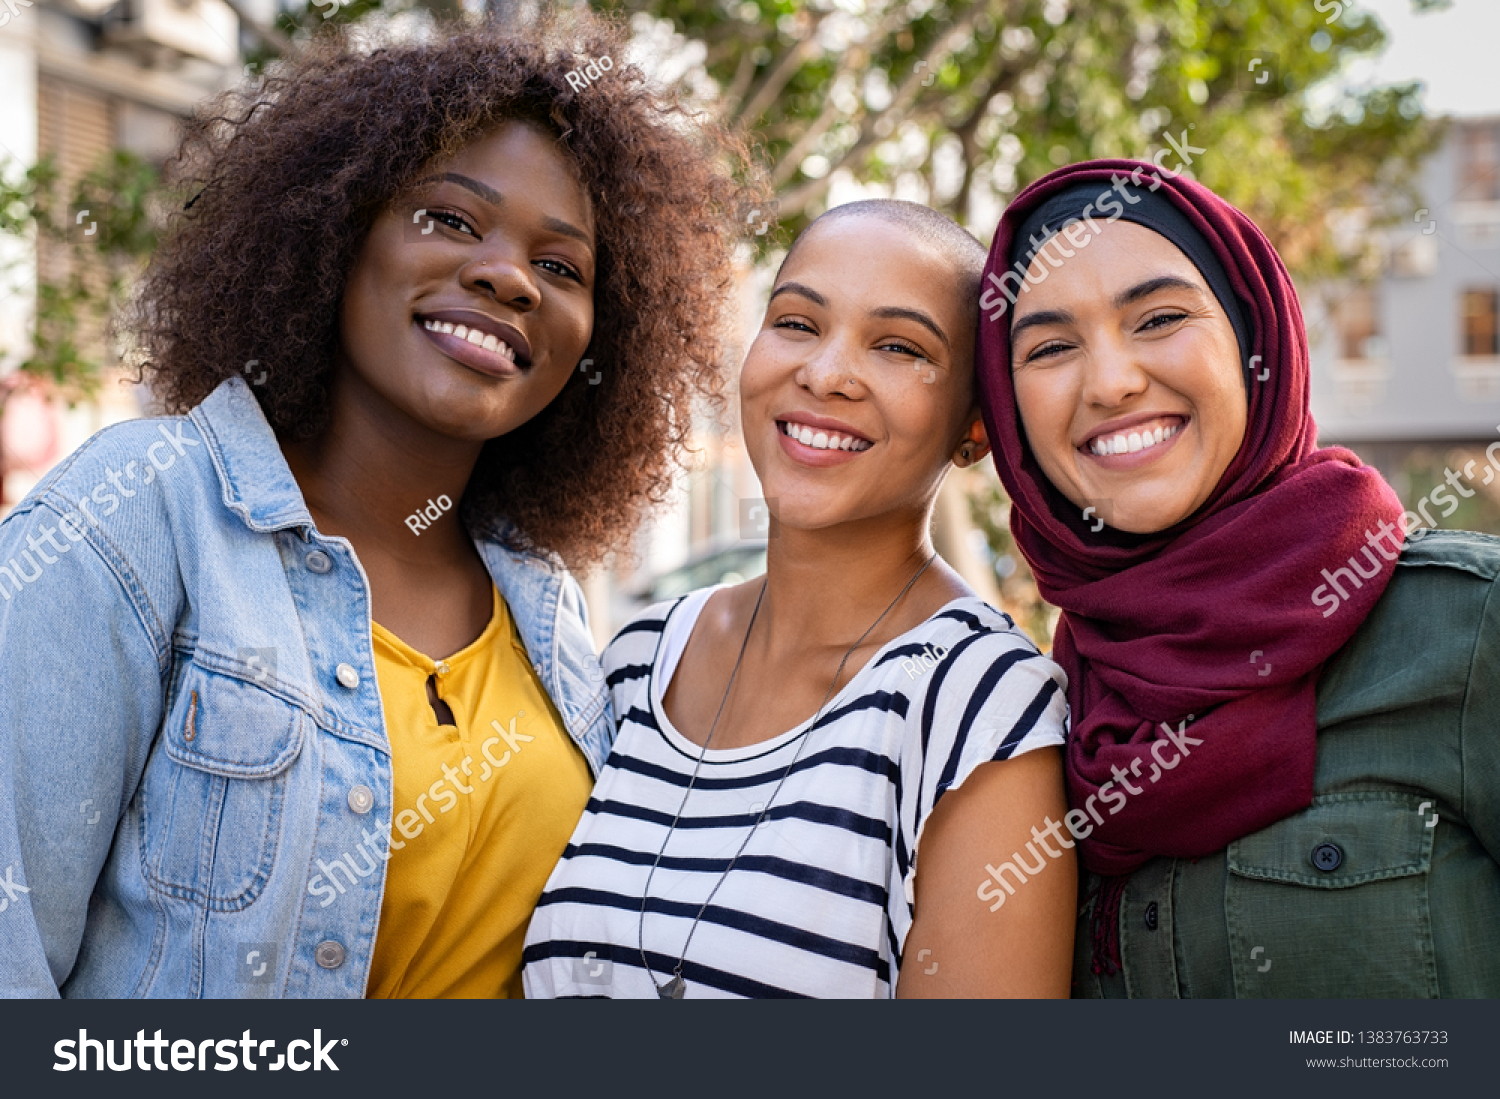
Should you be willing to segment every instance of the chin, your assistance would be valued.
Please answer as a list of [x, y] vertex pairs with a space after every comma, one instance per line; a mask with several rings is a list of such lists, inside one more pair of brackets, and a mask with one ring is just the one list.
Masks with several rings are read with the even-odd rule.
[[1192, 512], [1176, 507], [1134, 507], [1118, 508], [1108, 525], [1126, 533], [1145, 535], [1165, 530], [1184, 520]]

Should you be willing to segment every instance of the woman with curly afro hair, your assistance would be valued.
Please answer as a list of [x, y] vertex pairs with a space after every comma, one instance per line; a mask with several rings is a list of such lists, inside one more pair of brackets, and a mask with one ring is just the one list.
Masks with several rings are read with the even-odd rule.
[[168, 415], [106, 428], [60, 466], [0, 526], [0, 858], [24, 899], [0, 926], [0, 994], [28, 996], [486, 997], [519, 995], [522, 940], [540, 892], [586, 803], [615, 731], [579, 588], [565, 568], [592, 563], [627, 540], [644, 506], [663, 497], [697, 399], [718, 397], [738, 211], [760, 197], [742, 146], [689, 114], [626, 63], [620, 26], [581, 13], [519, 29], [440, 27], [423, 41], [372, 48], [330, 32], [256, 86], [224, 95], [190, 123], [174, 171], [188, 201], [143, 280], [130, 319], [146, 380]]

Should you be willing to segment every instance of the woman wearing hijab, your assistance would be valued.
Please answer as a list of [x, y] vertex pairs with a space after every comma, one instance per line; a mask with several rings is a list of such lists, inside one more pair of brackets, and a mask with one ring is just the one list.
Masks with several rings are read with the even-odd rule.
[[1062, 609], [1053, 656], [1069, 674], [1068, 819], [1085, 870], [1074, 973], [1076, 996], [1489, 997], [1500, 992], [1500, 539], [1466, 532], [1412, 533], [1421, 525], [1377, 473], [1343, 448], [1319, 448], [1309, 408], [1308, 347], [1295, 290], [1276, 252], [1250, 219], [1195, 182], [1148, 173], [1136, 162], [1107, 160], [1071, 165], [1032, 184], [1008, 209], [992, 245], [981, 303], [979, 381], [997, 466], [1013, 501], [1012, 529], [1045, 598]]

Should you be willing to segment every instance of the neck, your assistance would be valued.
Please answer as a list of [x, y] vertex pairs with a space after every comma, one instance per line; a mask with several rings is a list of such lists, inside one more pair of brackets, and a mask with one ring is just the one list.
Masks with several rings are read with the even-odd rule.
[[[428, 431], [343, 370], [334, 388], [331, 423], [318, 439], [300, 442], [282, 439], [282, 450], [320, 531], [348, 538], [362, 554], [377, 552], [415, 565], [450, 560], [456, 554], [474, 552], [460, 521], [458, 506], [480, 454], [482, 442], [453, 439]], [[450, 504], [446, 509], [434, 503], [444, 496]]]
[[[773, 651], [786, 644], [792, 650], [808, 647], [847, 647], [875, 622], [934, 552], [928, 534], [928, 512], [893, 515], [816, 530], [792, 529], [776, 523], [768, 544], [766, 595], [761, 613], [764, 643]], [[891, 623], [904, 620], [918, 600], [912, 598], [936, 573], [930, 568], [876, 632], [882, 639], [892, 637]]]

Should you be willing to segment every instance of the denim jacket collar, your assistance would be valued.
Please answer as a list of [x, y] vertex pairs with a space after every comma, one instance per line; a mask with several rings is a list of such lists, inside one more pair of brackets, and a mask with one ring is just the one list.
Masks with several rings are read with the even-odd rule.
[[188, 415], [199, 428], [221, 483], [224, 504], [241, 517], [250, 529], [263, 532], [302, 527], [304, 539], [314, 523], [274, 433], [247, 384], [237, 376], [220, 385]]

